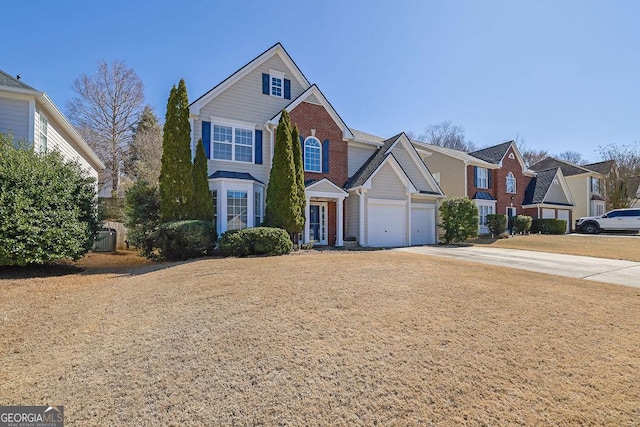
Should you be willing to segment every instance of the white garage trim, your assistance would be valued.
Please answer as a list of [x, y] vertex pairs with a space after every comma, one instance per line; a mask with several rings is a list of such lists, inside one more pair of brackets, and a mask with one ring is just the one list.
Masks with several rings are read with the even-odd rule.
[[407, 200], [369, 199], [367, 202], [368, 226], [367, 228], [368, 246], [375, 247], [382, 247], [403, 246], [407, 246]]

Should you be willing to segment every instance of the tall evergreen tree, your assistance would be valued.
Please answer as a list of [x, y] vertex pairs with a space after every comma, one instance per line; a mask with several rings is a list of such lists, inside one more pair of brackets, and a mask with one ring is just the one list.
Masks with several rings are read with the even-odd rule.
[[163, 152], [161, 164], [160, 185], [160, 197], [161, 215], [163, 222], [191, 219], [193, 203], [193, 183], [191, 158], [189, 112], [187, 91], [185, 81], [181, 79], [177, 88], [173, 86], [169, 96], [163, 132]]
[[296, 232], [300, 232], [304, 229], [305, 219], [304, 212], [305, 214], [306, 201], [304, 177], [304, 169], [302, 153], [302, 149], [299, 132], [297, 126], [294, 126], [292, 130], [292, 146], [295, 169], [297, 190], [298, 200], [300, 208], [300, 215], [297, 217], [298, 221], [296, 224]]
[[209, 189], [208, 176], [207, 161], [202, 140], [200, 139], [197, 144], [195, 157], [193, 167], [193, 183], [194, 187], [193, 196], [193, 211], [192, 219], [196, 219], [206, 221], [213, 221], [213, 198]]
[[143, 180], [157, 188], [161, 166], [162, 148], [162, 127], [152, 108], [148, 104], [139, 116], [139, 120], [133, 128], [133, 136], [131, 145], [125, 163], [125, 173], [134, 180]]
[[265, 221], [268, 225], [285, 229], [292, 235], [297, 232], [301, 214], [298, 198], [298, 190], [293, 152], [291, 124], [288, 112], [283, 109], [276, 133], [273, 162], [270, 172], [269, 184], [267, 190], [265, 213]]

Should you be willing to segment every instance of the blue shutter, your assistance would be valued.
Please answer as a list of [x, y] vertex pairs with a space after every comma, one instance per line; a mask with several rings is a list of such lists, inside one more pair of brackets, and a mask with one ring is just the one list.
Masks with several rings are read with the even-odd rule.
[[271, 94], [269, 93], [270, 83], [270, 78], [269, 74], [263, 73], [262, 76], [262, 93], [267, 95]]
[[327, 139], [323, 141], [322, 146], [322, 172], [324, 173], [328, 173], [329, 171], [329, 140]]
[[255, 157], [254, 155], [255, 164], [262, 164], [263, 162], [262, 146], [263, 142], [263, 134], [262, 130], [255, 130]]
[[491, 189], [492, 187], [492, 170], [490, 169], [487, 170], [488, 184], [488, 189]]
[[303, 163], [304, 166], [304, 154], [305, 156], [304, 150], [305, 152], [304, 147], [305, 149], [304, 140], [305, 138], [301, 135], [299, 136], [301, 147], [301, 148]]
[[211, 123], [209, 122], [203, 121], [202, 124], [202, 140], [206, 158], [209, 159], [211, 158], [211, 149], [210, 145], [211, 137]]
[[475, 187], [479, 187], [478, 182], [478, 167], [476, 166], [473, 167], [474, 173], [474, 185]]
[[286, 79], [284, 79], [284, 98], [287, 99], [291, 99], [290, 82], [290, 80]]

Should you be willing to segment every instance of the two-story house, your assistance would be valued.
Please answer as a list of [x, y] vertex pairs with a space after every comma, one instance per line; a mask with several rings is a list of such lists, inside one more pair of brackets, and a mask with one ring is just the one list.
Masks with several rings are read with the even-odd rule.
[[510, 217], [521, 214], [539, 218], [548, 217], [564, 219], [570, 224], [571, 219], [572, 199], [562, 173], [554, 173], [552, 178], [548, 180], [550, 172], [538, 177], [537, 173], [528, 169], [514, 141], [509, 141], [469, 153], [418, 142], [414, 142], [430, 170], [437, 177], [442, 188], [447, 196], [465, 196], [473, 200], [479, 211], [479, 234], [489, 233], [486, 223], [487, 215], [497, 213]]
[[350, 129], [316, 85], [309, 82], [282, 46], [278, 42], [189, 105], [193, 148], [201, 137], [208, 160], [210, 188], [214, 196], [214, 215], [218, 232], [260, 225], [264, 218], [264, 206], [274, 149], [276, 129], [283, 108], [288, 111], [293, 125], [298, 127], [305, 171], [306, 199], [303, 241], [342, 246], [345, 237], [355, 237], [362, 246], [401, 246], [436, 242], [435, 215], [438, 200], [443, 197], [442, 191], [406, 136], [401, 134], [387, 140]]
[[39, 91], [8, 74], [0, 69], [0, 133], [11, 133], [16, 141], [22, 140], [31, 144], [36, 152], [43, 152], [49, 150], [57, 150], [68, 160], [78, 162], [88, 175], [95, 178], [97, 187], [98, 172], [104, 169], [104, 165], [95, 153], [44, 92]]
[[610, 173], [613, 166], [613, 161], [601, 162], [584, 166], [577, 165], [561, 160], [550, 157], [548, 157], [531, 166], [531, 169], [539, 171], [551, 168], [560, 168], [565, 178], [575, 204], [574, 211], [574, 218], [576, 219], [581, 217], [601, 215], [606, 211], [605, 174]]

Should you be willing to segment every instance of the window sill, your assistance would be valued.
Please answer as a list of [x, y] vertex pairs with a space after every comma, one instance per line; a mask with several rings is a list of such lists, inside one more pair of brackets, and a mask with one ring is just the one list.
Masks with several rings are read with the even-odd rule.
[[224, 162], [229, 163], [246, 164], [250, 164], [252, 165], [256, 163], [253, 161], [245, 162], [247, 161], [240, 161], [223, 159], [211, 158], [212, 159], [208, 159], [208, 161]]

